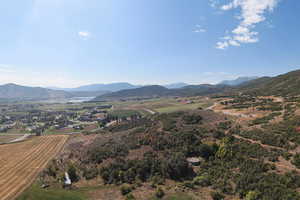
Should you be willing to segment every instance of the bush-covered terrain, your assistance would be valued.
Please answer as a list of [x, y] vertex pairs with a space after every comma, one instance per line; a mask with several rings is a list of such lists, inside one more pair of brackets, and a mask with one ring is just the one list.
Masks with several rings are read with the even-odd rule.
[[[177, 112], [165, 114], [158, 114], [135, 121], [129, 121], [103, 131], [88, 144], [80, 141], [70, 143], [68, 147], [69, 151], [59, 160], [53, 162], [44, 173], [44, 181], [57, 183], [62, 178], [61, 174], [67, 170], [76, 185], [76, 182], [101, 180], [101, 184], [108, 185], [114, 185], [120, 188], [119, 194], [123, 195], [124, 199], [137, 199], [140, 190], [144, 190], [147, 184], [151, 189], [144, 191], [153, 199], [176, 199], [176, 195], [183, 191], [185, 195], [181, 199], [198, 199], [197, 193], [202, 190], [204, 197], [214, 199], [234, 198], [239, 199], [262, 199], [266, 200], [299, 199], [300, 177], [296, 170], [300, 165], [300, 156], [292, 151], [300, 144], [300, 136], [295, 129], [300, 125], [300, 119], [296, 117], [289, 118], [276, 124], [268, 125], [268, 121], [280, 114], [274, 113], [262, 120], [267, 125], [259, 129], [245, 129], [237, 125], [231, 120], [221, 115], [208, 111], [199, 110], [192, 112]], [[281, 168], [282, 159], [288, 162], [294, 169]], [[190, 162], [188, 158], [196, 158], [200, 161], [197, 165]]]

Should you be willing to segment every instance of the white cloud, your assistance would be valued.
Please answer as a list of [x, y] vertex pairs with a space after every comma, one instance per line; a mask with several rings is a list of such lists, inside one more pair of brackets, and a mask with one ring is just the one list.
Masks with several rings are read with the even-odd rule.
[[216, 48], [218, 49], [222, 49], [222, 50], [227, 48], [229, 45], [230, 44], [226, 41], [222, 42], [217, 42]]
[[91, 37], [91, 33], [87, 31], [82, 31], [78, 32], [79, 37], [80, 37], [85, 40]]
[[[272, 12], [276, 6], [279, 0], [230, 0], [229, 4], [222, 5], [220, 8], [221, 10], [226, 11], [234, 9], [239, 9], [242, 11], [238, 17], [240, 21], [239, 25], [233, 30], [226, 37], [222, 38], [222, 41], [218, 42], [216, 48], [221, 49], [225, 49], [230, 46], [240, 46], [241, 44], [254, 43], [259, 41], [258, 35], [259, 33], [253, 30], [256, 26], [258, 24], [266, 20], [265, 14], [268, 12]], [[210, 3], [214, 2], [213, 5], [217, 5], [217, 0], [210, 0]]]

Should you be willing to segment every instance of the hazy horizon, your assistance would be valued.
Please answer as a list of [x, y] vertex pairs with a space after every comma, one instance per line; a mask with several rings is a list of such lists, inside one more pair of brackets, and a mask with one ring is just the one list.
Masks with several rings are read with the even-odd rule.
[[102, 83], [104, 82], [89, 83], [73, 86], [69, 87], [65, 87], [57, 85], [37, 85], [19, 84], [15, 82], [13, 82], [1, 83], [0, 86], [3, 85], [12, 84], [24, 86], [35, 87], [42, 87], [52, 89], [73, 89], [78, 88], [84, 86], [98, 85], [100, 84], [107, 85], [114, 84], [127, 83], [136, 86], [141, 86], [141, 87], [145, 86], [158, 85], [165, 86], [179, 84], [195, 85], [206, 84], [210, 84], [214, 85], [219, 84], [224, 81], [233, 81], [239, 78], [247, 78], [256, 77], [258, 78], [266, 76], [264, 75], [262, 76], [238, 76], [227, 79], [221, 80], [217, 82], [204, 82], [192, 83], [180, 81], [175, 82], [161, 83], [157, 83], [141, 84], [129, 82], [117, 82], [119, 81], [112, 82]]

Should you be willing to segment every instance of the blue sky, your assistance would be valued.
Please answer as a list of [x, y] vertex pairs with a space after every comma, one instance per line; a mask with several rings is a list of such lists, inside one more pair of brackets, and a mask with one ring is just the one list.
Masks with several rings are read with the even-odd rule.
[[178, 0], [21, 0], [10, 0], [1, 2], [0, 11], [0, 84], [12, 82], [24, 85], [74, 87], [84, 84], [118, 82], [130, 82], [136, 84], [162, 84], [176, 82], [185, 82], [194, 84], [205, 83], [216, 83], [222, 80], [235, 78], [239, 76], [254, 76], [275, 75], [300, 68], [300, 12], [300, 1], [290, 0], [193, 0], [186, 1]]

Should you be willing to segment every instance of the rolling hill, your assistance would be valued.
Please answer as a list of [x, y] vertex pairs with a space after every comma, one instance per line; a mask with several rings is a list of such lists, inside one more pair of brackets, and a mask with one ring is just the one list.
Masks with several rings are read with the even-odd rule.
[[169, 89], [165, 87], [157, 85], [149, 86], [145, 86], [140, 88], [125, 90], [120, 91], [107, 94], [96, 97], [93, 101], [114, 100], [122, 99], [137, 98], [146, 98], [157, 97], [178, 96], [186, 96], [207, 95], [222, 92], [225, 90], [230, 88], [230, 87], [223, 85], [214, 85], [205, 84], [201, 85], [192, 85], [177, 89]]
[[103, 95], [98, 96], [95, 100], [119, 99], [123, 99], [137, 97], [137, 98], [150, 97], [182, 96], [195, 96], [216, 94], [225, 93], [234, 93], [239, 92], [252, 94], [257, 95], [278, 95], [282, 96], [293, 95], [300, 95], [300, 70], [298, 70], [274, 77], [265, 77], [254, 79], [254, 77], [250, 78], [247, 78], [250, 81], [246, 81], [246, 77], [242, 82], [242, 79], [236, 80], [238, 81], [234, 83], [241, 82], [236, 86], [232, 86], [225, 84], [221, 84], [213, 85], [209, 84], [193, 85], [189, 85], [181, 88], [175, 89], [169, 89], [165, 87], [161, 86], [147, 86], [139, 88], [124, 90]]
[[106, 100], [111, 99], [116, 99], [131, 98], [138, 97], [136, 98], [154, 97], [167, 96], [172, 94], [172, 91], [162, 86], [156, 85], [152, 85], [154, 86], [146, 86], [138, 88], [133, 89], [123, 90], [116, 92], [111, 93], [99, 96], [94, 99], [94, 101]]
[[72, 97], [72, 95], [66, 92], [42, 88], [40, 87], [32, 87], [22, 86], [14, 84], [6, 84], [0, 86], [0, 99], [5, 100], [37, 100], [56, 99], [67, 98]]
[[300, 95], [300, 70], [296, 70], [291, 72], [274, 77], [264, 77], [254, 80], [245, 83], [239, 86], [239, 90], [245, 93], [250, 93], [258, 95], [272, 95], [285, 96], [289, 96]]

